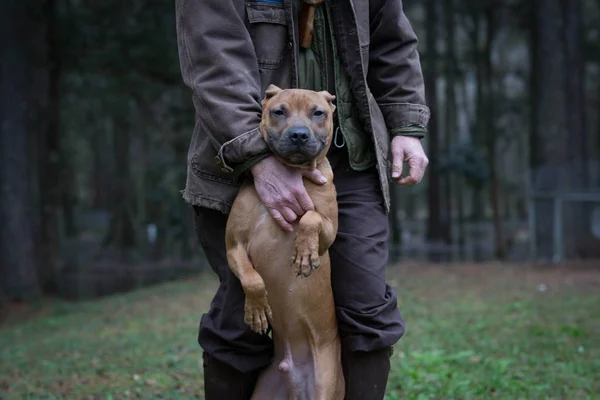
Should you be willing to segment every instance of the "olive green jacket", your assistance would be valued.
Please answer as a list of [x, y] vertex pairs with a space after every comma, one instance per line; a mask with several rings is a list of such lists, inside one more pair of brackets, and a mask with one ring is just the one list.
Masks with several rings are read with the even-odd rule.
[[[343, 67], [334, 33], [332, 29], [331, 7], [328, 1], [316, 7], [314, 21], [314, 30], [310, 48], [299, 50], [299, 84], [301, 88], [318, 91], [327, 90], [331, 93], [336, 95], [335, 129], [333, 141], [333, 145], [343, 145], [349, 154], [349, 162], [352, 169], [362, 171], [371, 168], [375, 165], [375, 151], [369, 136], [366, 132], [353, 97], [348, 76]], [[298, 10], [303, 0], [296, 0]]]
[[[260, 102], [268, 85], [273, 84], [283, 88], [299, 87], [298, 64], [299, 56], [297, 18], [293, 0], [266, 0], [249, 2], [245, 0], [176, 0], [179, 59], [184, 82], [191, 89], [196, 112], [196, 122], [188, 153], [188, 172], [183, 197], [188, 203], [228, 213], [240, 186], [239, 172], [256, 156], [269, 153], [259, 131], [261, 112]], [[328, 0], [330, 4], [336, 45], [350, 85], [357, 113], [374, 151], [386, 208], [389, 209], [389, 176], [391, 164], [389, 150], [391, 135], [409, 126], [425, 127], [429, 119], [429, 110], [425, 103], [425, 95], [416, 37], [399, 0]]]

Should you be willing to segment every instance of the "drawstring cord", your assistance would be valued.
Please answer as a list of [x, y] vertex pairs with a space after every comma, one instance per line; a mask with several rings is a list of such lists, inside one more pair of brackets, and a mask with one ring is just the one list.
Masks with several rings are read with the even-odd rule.
[[[338, 135], [339, 133], [339, 126], [335, 128], [334, 139], [333, 144], [338, 148], [342, 148], [345, 144], [345, 140], [343, 136], [343, 133], [342, 135]], [[341, 137], [341, 143], [338, 143], [338, 137]]]

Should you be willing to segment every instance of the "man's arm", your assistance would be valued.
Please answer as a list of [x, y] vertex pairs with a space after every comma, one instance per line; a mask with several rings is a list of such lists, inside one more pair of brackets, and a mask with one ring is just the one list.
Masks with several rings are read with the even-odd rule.
[[404, 12], [401, 0], [371, 0], [370, 7], [371, 30], [370, 39], [368, 84], [382, 112], [391, 137], [398, 135], [424, 137], [430, 113], [426, 105], [424, 84], [419, 57], [417, 50], [417, 38]]
[[245, 26], [245, 0], [176, 0], [176, 21], [180, 66], [184, 82], [194, 94], [200, 124], [218, 150], [217, 162], [226, 170], [231, 172], [235, 166], [239, 165], [259, 154], [266, 152], [267, 147], [259, 131], [261, 112], [261, 99], [260, 80], [255, 51], [249, 34]]

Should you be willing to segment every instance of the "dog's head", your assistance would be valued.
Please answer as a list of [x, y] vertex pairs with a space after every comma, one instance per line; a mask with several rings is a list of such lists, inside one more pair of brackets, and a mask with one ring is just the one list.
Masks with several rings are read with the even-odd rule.
[[270, 84], [265, 93], [265, 97], [262, 101], [262, 113], [261, 130], [263, 137], [271, 151], [284, 163], [292, 166], [304, 168], [315, 168], [317, 163], [326, 156], [333, 137], [333, 115], [335, 107], [332, 102], [336, 98], [327, 91], [318, 92], [300, 89], [283, 89]]

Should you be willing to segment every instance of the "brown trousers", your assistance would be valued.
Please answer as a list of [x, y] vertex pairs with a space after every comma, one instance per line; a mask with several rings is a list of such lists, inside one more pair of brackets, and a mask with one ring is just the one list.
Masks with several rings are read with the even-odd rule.
[[[339, 207], [339, 224], [337, 237], [330, 249], [331, 265], [331, 279], [342, 346], [351, 351], [370, 351], [384, 349], [396, 343], [404, 333], [404, 322], [397, 308], [397, 296], [385, 280], [385, 270], [388, 258], [388, 223], [376, 169], [358, 172], [351, 169], [348, 161], [347, 148], [331, 150], [328, 156], [334, 172], [334, 179]], [[269, 336], [256, 334], [244, 323], [244, 295], [240, 282], [230, 271], [227, 263], [224, 236], [227, 216], [219, 211], [196, 207], [194, 219], [197, 235], [210, 265], [220, 280], [220, 285], [211, 303], [209, 311], [201, 317], [198, 341], [206, 353], [242, 372], [247, 372], [269, 365], [272, 357], [272, 341]]]

